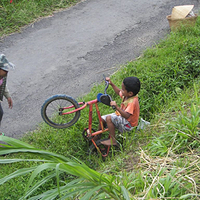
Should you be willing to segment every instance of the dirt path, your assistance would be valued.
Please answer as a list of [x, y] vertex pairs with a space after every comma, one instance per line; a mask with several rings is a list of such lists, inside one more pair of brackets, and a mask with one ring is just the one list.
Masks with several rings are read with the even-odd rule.
[[170, 31], [166, 16], [170, 14], [173, 7], [177, 5], [190, 4], [194, 4], [197, 11], [198, 7], [198, 0], [156, 0], [152, 1], [146, 0], [128, 0], [124, 1], [120, 0], [86, 0], [73, 7], [43, 19], [33, 24], [26, 28], [20, 33], [14, 34], [4, 39], [0, 44], [0, 51], [7, 55], [8, 59], [16, 65], [15, 71], [9, 72], [8, 81], [8, 85], [14, 101], [14, 106], [12, 110], [8, 110], [6, 101], [3, 102], [4, 114], [1, 129], [6, 135], [17, 138], [21, 137], [24, 133], [35, 129], [42, 120], [40, 113], [40, 109], [45, 99], [55, 94], [60, 93], [67, 94], [75, 98], [89, 92], [93, 84], [98, 83], [102, 80], [102, 73], [107, 75], [111, 74], [128, 61], [132, 60], [140, 55], [142, 51], [153, 44], [166, 36]]

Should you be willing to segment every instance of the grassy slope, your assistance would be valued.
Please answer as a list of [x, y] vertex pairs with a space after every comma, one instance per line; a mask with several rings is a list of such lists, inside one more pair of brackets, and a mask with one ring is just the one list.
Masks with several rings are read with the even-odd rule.
[[73, 5], [78, 2], [80, 2], [80, 0], [69, 0], [65, 1], [61, 0], [15, 0], [10, 5], [9, 0], [1, 0], [0, 3], [0, 38], [12, 33], [15, 32], [21, 31], [21, 28], [31, 23], [32, 23], [42, 17], [44, 17], [50, 15], [54, 12], [68, 7]]

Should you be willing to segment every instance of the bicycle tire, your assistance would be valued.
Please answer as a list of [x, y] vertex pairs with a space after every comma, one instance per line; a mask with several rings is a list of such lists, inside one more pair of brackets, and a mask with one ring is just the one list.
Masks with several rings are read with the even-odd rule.
[[73, 98], [69, 96], [61, 94], [57, 94], [59, 95], [55, 95], [47, 99], [44, 103], [41, 108], [41, 115], [44, 121], [49, 125], [55, 128], [60, 129], [67, 128], [75, 124], [78, 120], [80, 116], [80, 110], [76, 112], [69, 114], [64, 115], [60, 115], [60, 111], [59, 109], [64, 107], [73, 106], [73, 108], [69, 108], [71, 109], [66, 112], [71, 111], [80, 107], [77, 101]]

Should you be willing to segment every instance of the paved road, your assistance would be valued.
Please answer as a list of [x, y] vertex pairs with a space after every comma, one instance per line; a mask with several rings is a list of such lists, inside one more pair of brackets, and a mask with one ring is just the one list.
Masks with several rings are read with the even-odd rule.
[[43, 19], [27, 27], [20, 33], [11, 35], [3, 39], [0, 43], [0, 51], [7, 55], [8, 59], [16, 65], [16, 70], [9, 72], [8, 85], [14, 101], [14, 106], [12, 110], [7, 109], [7, 103], [5, 100], [2, 104], [5, 112], [1, 127], [1, 131], [5, 132], [8, 136], [19, 138], [26, 132], [36, 129], [38, 124], [42, 121], [40, 114], [40, 108], [46, 98], [58, 93], [64, 93], [72, 96], [75, 98], [89, 92], [93, 84], [99, 83], [102, 79], [102, 72], [108, 76], [128, 61], [132, 60], [140, 55], [143, 50], [151, 46], [156, 42], [163, 38], [170, 32], [168, 23], [166, 16], [170, 14], [173, 7], [177, 5], [194, 4], [197, 12], [199, 4], [197, 0], [94, 0], [86, 0], [73, 7]]

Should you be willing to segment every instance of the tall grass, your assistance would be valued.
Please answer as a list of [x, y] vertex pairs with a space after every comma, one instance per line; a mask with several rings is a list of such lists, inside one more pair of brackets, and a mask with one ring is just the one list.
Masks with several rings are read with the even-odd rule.
[[[187, 152], [187, 150], [191, 150], [197, 149], [199, 148], [200, 140], [199, 130], [200, 116], [200, 99], [199, 92], [200, 94], [199, 88], [196, 84], [200, 84], [197, 82], [198, 83], [194, 84], [194, 90], [191, 98], [191, 94], [188, 95], [187, 96], [188, 98], [190, 96], [187, 101], [188, 102], [182, 102], [182, 104], [178, 103], [173, 106], [174, 114], [170, 116], [168, 116], [168, 122], [164, 122], [166, 123], [165, 128], [166, 128], [165, 132], [161, 134], [151, 141], [149, 149], [152, 155], [166, 155], [171, 144], [173, 140], [174, 142], [173, 152], [181, 154]], [[188, 94], [190, 90], [187, 89], [182, 95], [186, 96], [187, 93]], [[165, 116], [167, 113], [166, 111]], [[192, 97], [192, 102], [191, 100]]]

